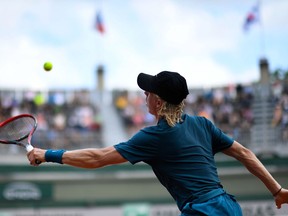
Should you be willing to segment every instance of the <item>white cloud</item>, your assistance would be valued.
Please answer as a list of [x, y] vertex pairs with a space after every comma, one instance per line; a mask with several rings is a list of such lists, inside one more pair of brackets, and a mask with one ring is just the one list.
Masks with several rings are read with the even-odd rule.
[[[6, 77], [0, 79], [0, 87], [18, 87], [27, 86], [31, 88], [94, 88], [96, 83], [95, 76], [95, 71], [98, 64], [103, 63], [106, 70], [106, 87], [110, 89], [117, 88], [130, 88], [137, 89], [136, 79], [139, 72], [155, 73], [165, 70], [172, 70], [180, 72], [187, 77], [188, 83], [192, 86], [207, 86], [258, 79], [258, 66], [251, 63], [258, 61], [247, 61], [249, 50], [242, 49], [244, 37], [241, 26], [248, 9], [253, 4], [249, 1], [235, 4], [225, 0], [214, 3], [210, 2], [169, 0], [149, 1], [123, 1], [120, 9], [115, 1], [103, 1], [103, 16], [107, 32], [103, 37], [93, 29], [96, 11], [100, 7], [92, 1], [51, 1], [41, 0], [37, 1], [27, 0], [25, 4], [21, 1], [0, 1], [0, 74]], [[263, 4], [263, 18], [267, 27], [267, 34], [276, 34], [280, 28], [282, 35], [288, 35], [286, 25], [287, 16], [286, 9], [287, 1], [274, 1], [266, 0]], [[51, 61], [54, 65], [53, 71], [46, 73], [42, 68], [44, 61]], [[250, 50], [255, 50], [258, 38], [251, 40], [254, 45]], [[224, 59], [233, 55], [234, 62]], [[288, 56], [283, 51], [276, 56]], [[273, 58], [280, 62], [281, 58]]]
[[283, 31], [287, 32], [288, 25], [287, 23], [288, 17], [287, 8], [288, 8], [286, 0], [268, 1], [267, 0], [263, 2], [262, 6], [262, 17], [263, 19], [262, 24], [265, 32], [266, 31]]

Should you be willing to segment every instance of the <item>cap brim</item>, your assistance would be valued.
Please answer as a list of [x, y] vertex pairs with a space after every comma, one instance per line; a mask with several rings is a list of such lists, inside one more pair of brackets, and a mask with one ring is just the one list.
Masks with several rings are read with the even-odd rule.
[[138, 75], [137, 82], [138, 86], [143, 90], [148, 92], [152, 92], [152, 93], [154, 92], [154, 88], [153, 84], [155, 79], [155, 76], [149, 75], [150, 74], [141, 73]]

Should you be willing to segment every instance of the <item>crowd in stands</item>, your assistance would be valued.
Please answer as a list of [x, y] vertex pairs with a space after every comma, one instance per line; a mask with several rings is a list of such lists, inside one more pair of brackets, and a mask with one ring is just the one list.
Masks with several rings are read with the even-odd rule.
[[282, 132], [282, 137], [281, 137], [283, 141], [288, 141], [288, 84], [285, 83], [284, 85], [280, 82], [275, 82], [272, 89], [273, 91], [273, 99], [275, 107], [274, 109], [274, 113], [272, 121], [272, 126], [275, 127], [279, 126], [281, 128]]
[[125, 91], [121, 91], [117, 92], [114, 92], [113, 96], [114, 100], [114, 104], [116, 108], [119, 115], [123, 121], [123, 124], [128, 134], [131, 135], [133, 134], [140, 129], [145, 126], [151, 125], [156, 122], [155, 121], [154, 116], [153, 116], [149, 113], [148, 112], [146, 105], [145, 98], [143, 92]]
[[[249, 135], [250, 129], [253, 124], [253, 114], [251, 105], [253, 100], [253, 88], [249, 86], [236, 85], [238, 86], [229, 86], [221, 88], [208, 89], [190, 89], [190, 93], [185, 101], [186, 104], [184, 112], [195, 115], [204, 116], [212, 121], [224, 131], [236, 139], [240, 140], [243, 133], [246, 137]], [[145, 101], [145, 96], [143, 92], [134, 92], [120, 91], [114, 93], [114, 100], [115, 106], [118, 111], [129, 134], [131, 135], [142, 127], [155, 123], [155, 119], [148, 113]]]
[[[35, 142], [39, 147], [52, 148], [60, 148], [71, 149], [81, 147], [95, 147], [103, 145], [102, 132], [103, 120], [100, 111], [91, 98], [91, 92], [85, 91], [51, 91], [47, 92], [33, 91], [26, 91], [4, 90], [0, 90], [0, 122], [8, 118], [23, 113], [30, 113], [36, 116], [38, 121], [38, 127], [34, 136], [40, 138]], [[254, 119], [252, 105], [255, 96], [254, 94], [255, 90], [252, 85], [237, 85], [206, 89], [189, 89], [190, 93], [185, 101], [185, 113], [206, 117], [210, 120], [222, 130], [243, 144], [250, 144], [251, 128], [254, 123]], [[112, 91], [113, 103], [118, 113], [129, 136], [131, 136], [143, 127], [156, 124], [154, 117], [147, 111], [145, 94], [141, 91]], [[271, 123], [273, 127], [281, 127], [283, 134], [283, 140], [288, 140], [288, 87], [278, 83], [272, 86], [272, 97], [275, 108], [274, 116]]]
[[95, 136], [97, 139], [97, 144], [102, 145], [101, 134], [101, 115], [97, 107], [91, 103], [90, 97], [91, 97], [90, 93], [86, 91], [70, 92], [58, 91], [52, 92], [26, 91], [0, 90], [0, 121], [3, 121], [10, 117], [23, 113], [28, 113], [33, 114], [37, 118], [38, 126], [36, 131], [33, 136], [35, 140], [35, 145], [48, 148], [64, 148], [69, 149], [73, 148], [73, 143], [78, 144], [82, 142], [84, 146], [91, 142], [95, 142]]

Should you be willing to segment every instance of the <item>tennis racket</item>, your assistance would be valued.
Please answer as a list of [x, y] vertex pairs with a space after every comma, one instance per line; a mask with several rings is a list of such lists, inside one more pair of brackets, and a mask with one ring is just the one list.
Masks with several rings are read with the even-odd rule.
[[[32, 136], [35, 131], [37, 127], [37, 122], [36, 118], [32, 115], [28, 114], [22, 114], [10, 118], [0, 123], [0, 143], [5, 144], [12, 144], [24, 147], [28, 153], [29, 152], [32, 151], [34, 147], [31, 144], [31, 142]], [[42, 162], [37, 160], [35, 161], [38, 165]]]

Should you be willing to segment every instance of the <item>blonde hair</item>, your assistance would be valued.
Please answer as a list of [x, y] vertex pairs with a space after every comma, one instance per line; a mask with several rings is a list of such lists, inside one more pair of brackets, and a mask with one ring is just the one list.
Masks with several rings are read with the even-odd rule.
[[177, 105], [171, 104], [163, 100], [157, 95], [155, 95], [163, 101], [163, 103], [159, 110], [158, 109], [157, 113], [159, 117], [164, 117], [166, 120], [169, 126], [173, 127], [174, 126], [178, 123], [182, 122], [182, 118], [181, 117], [183, 112], [184, 104], [184, 100], [179, 104]]

